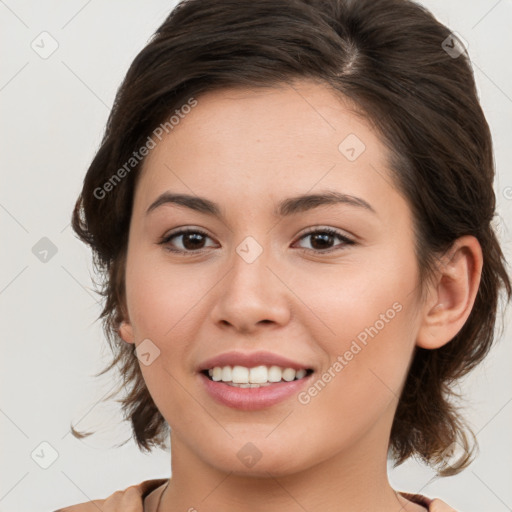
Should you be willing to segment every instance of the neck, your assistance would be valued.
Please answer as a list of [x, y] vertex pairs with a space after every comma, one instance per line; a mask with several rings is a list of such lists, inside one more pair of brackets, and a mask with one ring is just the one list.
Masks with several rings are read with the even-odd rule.
[[[312, 511], [333, 512], [374, 511], [396, 512], [398, 506], [406, 512], [425, 512], [424, 508], [412, 503], [396, 493], [389, 484], [387, 476], [387, 443], [379, 438], [379, 429], [375, 428], [366, 438], [306, 469], [290, 473], [280, 473], [278, 468], [266, 469], [250, 475], [221, 470], [207, 462], [185, 444], [175, 431], [171, 437], [172, 477], [162, 497], [158, 512], [196, 511], [213, 512], [220, 510], [224, 512], [266, 512], [273, 509], [282, 512]], [[378, 446], [385, 446], [386, 450], [378, 450]]]

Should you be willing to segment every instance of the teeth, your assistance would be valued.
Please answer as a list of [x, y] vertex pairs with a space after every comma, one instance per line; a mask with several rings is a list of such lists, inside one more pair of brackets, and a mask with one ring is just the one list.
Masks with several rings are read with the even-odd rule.
[[233, 387], [246, 388], [257, 388], [262, 387], [269, 386], [272, 384], [269, 382], [259, 384], [253, 383], [238, 383], [226, 382], [226, 384]]
[[231, 374], [231, 378], [230, 380], [234, 383], [241, 383], [239, 384], [249, 383], [249, 373], [250, 373], [248, 368], [240, 366], [234, 366], [232, 369]]
[[271, 366], [268, 370], [268, 381], [271, 382], [280, 382], [282, 378], [282, 370], [280, 367], [276, 366]]
[[261, 385], [266, 385], [283, 381], [287, 382], [304, 378], [307, 373], [306, 369], [296, 370], [292, 368], [284, 368], [277, 366], [272, 366], [268, 367], [261, 364], [260, 366], [249, 368], [241, 366], [235, 366], [215, 367], [207, 371], [213, 381], [220, 381], [240, 387], [258, 387]]
[[266, 366], [259, 366], [249, 369], [249, 382], [259, 384], [268, 382], [268, 371]]
[[297, 378], [295, 379], [300, 379], [306, 376], [307, 371], [305, 369], [301, 369], [297, 371], [295, 377]]
[[232, 381], [232, 372], [231, 367], [227, 366], [221, 369], [221, 380], [224, 382]]

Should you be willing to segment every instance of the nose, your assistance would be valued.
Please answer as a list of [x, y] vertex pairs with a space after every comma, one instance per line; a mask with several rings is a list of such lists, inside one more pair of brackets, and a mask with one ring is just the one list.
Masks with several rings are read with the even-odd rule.
[[270, 328], [284, 326], [290, 319], [290, 301], [292, 294], [286, 286], [286, 279], [279, 275], [278, 271], [267, 256], [268, 251], [264, 251], [253, 261], [235, 253], [231, 259], [231, 268], [219, 284], [215, 304], [211, 312], [212, 321], [218, 326], [224, 329], [232, 328], [243, 334], [249, 334], [256, 331], [266, 325], [270, 324]]

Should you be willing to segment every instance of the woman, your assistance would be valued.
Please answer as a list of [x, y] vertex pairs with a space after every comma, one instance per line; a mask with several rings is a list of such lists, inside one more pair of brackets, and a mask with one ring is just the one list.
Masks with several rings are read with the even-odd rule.
[[491, 134], [477, 98], [473, 76], [463, 44], [426, 10], [406, 0], [302, 0], [224, 1], [188, 0], [178, 5], [135, 59], [117, 95], [101, 146], [88, 171], [73, 216], [73, 229], [94, 251], [98, 267], [105, 272], [104, 326], [115, 356], [109, 368], [119, 368], [128, 392], [122, 402], [140, 449], [163, 446], [170, 436], [173, 478], [146, 481], [108, 498], [62, 509], [67, 512], [130, 510], [145, 511], [324, 510], [435, 511], [452, 510], [444, 501], [394, 489], [389, 484], [386, 468], [388, 455], [398, 464], [416, 455], [444, 476], [455, 474], [470, 464], [477, 441], [452, 403], [450, 385], [480, 363], [492, 345], [500, 291], [512, 292], [505, 261], [491, 224], [495, 211]]

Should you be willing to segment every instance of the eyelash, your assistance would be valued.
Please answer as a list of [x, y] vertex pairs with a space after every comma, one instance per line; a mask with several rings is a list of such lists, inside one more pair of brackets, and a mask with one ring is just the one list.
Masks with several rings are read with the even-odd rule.
[[[300, 250], [308, 252], [313, 252], [317, 254], [325, 254], [344, 249], [344, 246], [349, 245], [355, 245], [355, 241], [343, 235], [338, 231], [332, 228], [322, 228], [314, 227], [309, 230], [300, 237], [299, 241], [308, 236], [314, 234], [328, 234], [339, 238], [345, 244], [340, 247], [337, 247], [325, 250], [319, 250], [304, 248], [300, 248]], [[171, 248], [169, 244], [172, 239], [179, 236], [189, 234], [199, 234], [205, 237], [211, 238], [207, 233], [197, 228], [192, 229], [186, 229], [175, 232], [163, 237], [159, 243], [157, 244], [165, 246], [163, 247], [170, 252], [181, 254], [185, 256], [191, 256], [200, 254], [207, 249], [189, 250], [184, 250]]]

